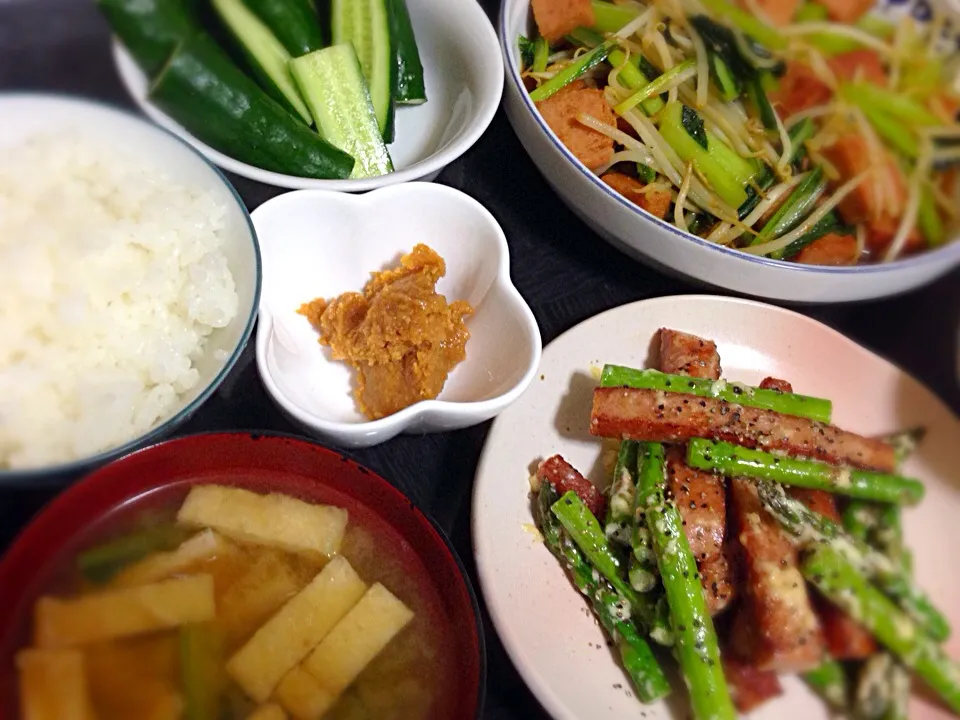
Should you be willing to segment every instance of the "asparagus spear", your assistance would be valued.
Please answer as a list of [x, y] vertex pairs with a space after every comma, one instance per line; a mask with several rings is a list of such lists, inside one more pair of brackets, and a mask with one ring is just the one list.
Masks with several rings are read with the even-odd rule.
[[637, 462], [637, 486], [634, 499], [634, 523], [631, 541], [636, 572], [644, 572], [649, 579], [651, 586], [655, 583], [658, 571], [656, 557], [652, 548], [650, 534], [646, 524], [646, 513], [650, 496], [655, 491], [657, 484], [663, 479], [664, 455], [663, 446], [658, 443], [645, 443], [638, 443]]
[[553, 77], [530, 92], [530, 99], [534, 102], [542, 102], [590, 70], [605, 59], [611, 50], [618, 46], [614, 40], [608, 40], [596, 48], [584, 54], [569, 65], [561, 70]]
[[637, 463], [637, 448], [639, 444], [635, 441], [625, 440], [621, 442], [611, 484], [605, 530], [606, 537], [613, 543], [627, 545], [631, 544], [631, 524], [636, 486], [635, 476]]
[[870, 630], [880, 642], [935, 690], [953, 711], [960, 713], [960, 668], [923, 631], [916, 623], [879, 590], [871, 585], [854, 565], [837, 549], [828, 543], [817, 543], [803, 560], [801, 568], [805, 577], [829, 599]]
[[847, 676], [841, 663], [833, 659], [829, 659], [816, 669], [807, 672], [803, 676], [807, 683], [833, 708], [841, 711], [847, 708], [849, 700], [849, 692]]
[[919, 623], [925, 632], [935, 641], [942, 641], [949, 637], [950, 629], [949, 623], [903, 569], [864, 543], [845, 533], [830, 519], [811, 511], [802, 503], [788, 497], [781, 486], [773, 482], [757, 481], [758, 495], [765, 507], [781, 524], [788, 533], [796, 537], [804, 544], [825, 540], [836, 541], [838, 549], [870, 579], [875, 582], [902, 610]]
[[771, 480], [784, 484], [827, 491], [859, 498], [883, 502], [913, 504], [923, 498], [924, 488], [919, 481], [891, 474], [837, 467], [825, 463], [781, 456], [724, 442], [719, 442], [703, 439], [692, 439], [688, 445], [687, 462], [691, 467], [718, 472], [730, 476], [741, 476]]
[[572, 543], [563, 541], [561, 527], [551, 511], [551, 507], [557, 500], [556, 490], [548, 483], [544, 483], [537, 498], [542, 532], [548, 548], [568, 570], [576, 586], [590, 601], [595, 614], [606, 631], [616, 644], [622, 663], [642, 701], [649, 703], [666, 696], [670, 691], [670, 687], [648, 644], [639, 634], [634, 624], [616, 612], [616, 608], [622, 607], [621, 600], [615, 591], [598, 577], [578, 547]]
[[671, 622], [675, 635], [676, 654], [690, 693], [693, 717], [699, 720], [732, 720], [736, 715], [721, 665], [717, 638], [712, 619], [707, 610], [696, 564], [683, 529], [681, 517], [675, 505], [667, 500], [661, 464], [660, 478], [648, 497], [646, 519], [670, 611]]
[[[594, 568], [611, 584], [627, 603], [629, 616], [631, 610], [635, 615], [641, 608], [647, 608], [649, 604], [641, 601], [640, 597], [627, 583], [624, 562], [613, 553], [597, 520], [574, 492], [569, 491], [551, 506], [551, 511]], [[649, 620], [649, 613], [645, 619]]]
[[608, 364], [604, 366], [601, 376], [601, 387], [625, 387], [683, 393], [703, 397], [713, 397], [743, 406], [769, 410], [783, 414], [808, 418], [815, 421], [830, 423], [832, 406], [831, 400], [795, 394], [763, 389], [732, 382], [721, 381], [670, 374], [651, 369], [643, 370]]
[[887, 653], [883, 652], [870, 656], [859, 669], [859, 673], [854, 700], [854, 713], [857, 720], [882, 720], [890, 708], [891, 702], [888, 684], [894, 663], [892, 656]]
[[890, 445], [894, 448], [895, 456], [898, 467], [908, 459], [916, 450], [926, 434], [926, 427], [918, 426], [890, 434], [883, 437], [883, 441]]

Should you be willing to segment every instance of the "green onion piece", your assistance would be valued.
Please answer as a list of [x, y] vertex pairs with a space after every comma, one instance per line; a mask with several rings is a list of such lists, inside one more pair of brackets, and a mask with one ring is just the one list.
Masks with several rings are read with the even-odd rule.
[[798, 225], [808, 214], [822, 195], [826, 187], [822, 168], [817, 167], [797, 186], [755, 237], [751, 240], [750, 245], [759, 245], [790, 231]]
[[696, 67], [696, 62], [693, 58], [681, 63], [666, 71], [643, 87], [638, 89], [635, 93], [614, 107], [615, 113], [622, 115], [629, 110], [646, 99], [659, 95], [669, 83], [673, 81], [677, 76]]
[[574, 62], [561, 70], [552, 78], [531, 91], [530, 97], [533, 102], [540, 102], [550, 97], [567, 85], [571, 83], [605, 59], [609, 53], [617, 44], [613, 41], [606, 41], [595, 49], [583, 55]]

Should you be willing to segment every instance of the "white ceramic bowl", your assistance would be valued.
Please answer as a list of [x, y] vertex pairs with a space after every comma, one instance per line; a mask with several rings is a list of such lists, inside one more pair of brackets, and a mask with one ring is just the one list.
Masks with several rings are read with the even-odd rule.
[[499, 105], [503, 87], [503, 69], [495, 33], [486, 15], [476, 0], [407, 0], [424, 69], [428, 101], [420, 106], [397, 107], [395, 142], [388, 146], [396, 171], [376, 178], [340, 180], [324, 180], [298, 177], [264, 170], [232, 158], [204, 144], [148, 100], [148, 80], [119, 41], [114, 40], [113, 55], [119, 76], [132, 98], [151, 119], [189, 142], [220, 167], [244, 177], [278, 187], [324, 189], [355, 192], [418, 179], [431, 180], [446, 166], [472, 147], [489, 125]]
[[[257, 208], [251, 215], [263, 248], [264, 283], [256, 345], [258, 367], [265, 386], [280, 408], [308, 431], [342, 446], [357, 447], [381, 443], [400, 433], [444, 431], [470, 426], [492, 418], [517, 398], [529, 384], [540, 362], [541, 342], [536, 320], [510, 279], [508, 249], [504, 234], [490, 213], [469, 196], [443, 185], [413, 183], [385, 188], [359, 197], [326, 191], [299, 191], [278, 196]], [[296, 312], [301, 304], [318, 297], [331, 298], [347, 291], [360, 291], [373, 272], [392, 265], [418, 243], [426, 243], [445, 259], [447, 272], [436, 288], [449, 300], [467, 300], [476, 312], [466, 320], [470, 336], [466, 346], [466, 359], [455, 367], [438, 399], [422, 401], [385, 418], [370, 422], [357, 411], [352, 393], [352, 371], [345, 363], [332, 360], [307, 319]]]
[[[237, 313], [232, 322], [209, 336], [203, 356], [195, 362], [201, 377], [195, 388], [179, 399], [176, 411], [148, 432], [122, 445], [72, 463], [23, 471], [0, 471], [0, 484], [48, 484], [60, 482], [82, 469], [105, 462], [164, 436], [188, 419], [214, 392], [235, 364], [252, 331], [260, 296], [261, 260], [256, 235], [244, 204], [224, 176], [200, 154], [177, 137], [129, 113], [97, 103], [73, 97], [23, 93], [0, 94], [0, 151], [36, 134], [74, 130], [84, 137], [118, 146], [131, 158], [154, 166], [178, 182], [212, 193], [227, 207], [223, 251], [234, 279], [239, 300]], [[1, 273], [16, 269], [0, 268]]]
[[[517, 39], [520, 34], [529, 36], [534, 29], [528, 0], [503, 0], [498, 29], [506, 73], [505, 110], [520, 140], [544, 177], [570, 208], [595, 231], [625, 253], [650, 264], [716, 286], [759, 297], [798, 302], [840, 302], [878, 298], [908, 291], [931, 281], [960, 265], [960, 241], [927, 253], [886, 264], [852, 267], [826, 267], [803, 265], [751, 255], [717, 245], [681, 231], [669, 223], [651, 216], [607, 186], [567, 150], [542, 119], [521, 82]], [[900, 3], [891, 12], [904, 11]]]

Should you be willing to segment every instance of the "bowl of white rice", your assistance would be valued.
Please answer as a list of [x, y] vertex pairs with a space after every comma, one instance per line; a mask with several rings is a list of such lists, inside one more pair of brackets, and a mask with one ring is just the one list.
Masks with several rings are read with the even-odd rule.
[[0, 94], [0, 367], [0, 485], [35, 483], [62, 479], [160, 438], [188, 418], [213, 393], [232, 368], [250, 336], [259, 302], [261, 265], [256, 235], [243, 203], [223, 175], [190, 146], [169, 133], [123, 111], [81, 99], [41, 94]]

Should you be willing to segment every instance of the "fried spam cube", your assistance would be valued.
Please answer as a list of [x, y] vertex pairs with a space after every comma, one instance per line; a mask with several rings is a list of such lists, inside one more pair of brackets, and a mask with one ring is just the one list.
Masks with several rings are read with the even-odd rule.
[[287, 715], [281, 706], [275, 703], [267, 703], [257, 707], [247, 716], [247, 720], [287, 720]]
[[35, 611], [35, 626], [36, 644], [42, 648], [79, 646], [120, 637], [132, 636], [196, 622], [203, 622], [215, 619], [214, 580], [209, 574], [199, 574], [135, 587], [112, 590], [71, 599], [43, 597], [38, 600]]
[[230, 642], [240, 641], [251, 633], [283, 604], [300, 590], [303, 584], [298, 575], [286, 560], [278, 553], [266, 552], [259, 556], [243, 575], [227, 588], [218, 602], [218, 619]]
[[[318, 682], [325, 707], [330, 708], [340, 695], [364, 669], [412, 619], [414, 614], [408, 607], [380, 583], [375, 583], [365, 594], [352, 610], [337, 624], [304, 661], [303, 666]], [[314, 701], [319, 706], [322, 702], [315, 697]]]
[[366, 586], [348, 562], [338, 555], [302, 590], [281, 607], [230, 659], [227, 665], [227, 672], [251, 698], [260, 703], [266, 702], [283, 676], [303, 659], [357, 603], [364, 594]]
[[93, 720], [93, 714], [87, 684], [83, 654], [80, 650], [66, 649], [45, 650], [27, 649], [17, 653], [16, 663], [19, 673], [21, 720]]
[[187, 539], [172, 551], [153, 553], [119, 572], [110, 584], [116, 587], [128, 587], [143, 585], [162, 580], [187, 572], [192, 568], [218, 557], [237, 554], [239, 550], [236, 545], [213, 530], [206, 529]]
[[184, 525], [211, 528], [238, 541], [267, 546], [321, 560], [334, 555], [339, 549], [348, 519], [347, 511], [333, 506], [311, 504], [285, 495], [277, 494], [262, 495], [243, 489], [212, 485], [192, 487], [177, 516], [177, 521]]

